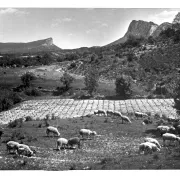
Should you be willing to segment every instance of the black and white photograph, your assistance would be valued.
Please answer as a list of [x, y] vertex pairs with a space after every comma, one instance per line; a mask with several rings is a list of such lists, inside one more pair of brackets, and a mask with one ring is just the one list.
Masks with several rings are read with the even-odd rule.
[[61, 5], [45, 7], [40, 5], [33, 7], [26, 6], [18, 7], [12, 5], [0, 7], [0, 171], [6, 170], [21, 171], [33, 170], [53, 171], [100, 170], [103, 176], [102, 170], [138, 170], [180, 170], [180, 9], [174, 4], [174, 8], [162, 8], [163, 4], [156, 8], [147, 7], [143, 8], [121, 7], [114, 5], [105, 7], [101, 1], [101, 6], [69, 6], [61, 7]]

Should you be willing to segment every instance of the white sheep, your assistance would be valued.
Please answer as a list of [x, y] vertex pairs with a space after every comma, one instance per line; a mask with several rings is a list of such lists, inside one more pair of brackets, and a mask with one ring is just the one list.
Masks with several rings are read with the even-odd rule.
[[168, 133], [166, 133], [162, 135], [163, 141], [164, 146], [165, 145], [165, 141], [168, 140], [171, 142], [173, 141], [174, 142], [176, 141], [180, 142], [180, 137], [178, 137], [174, 134]]
[[92, 131], [88, 129], [82, 129], [79, 131], [80, 137], [81, 135], [83, 139], [85, 135], [88, 139], [91, 135], [94, 136], [98, 134], [94, 131]]
[[68, 141], [68, 144], [66, 145], [73, 147], [75, 146], [73, 145], [78, 145], [78, 148], [80, 148], [80, 140], [81, 142], [80, 138], [76, 137], [72, 138], [71, 137]]
[[61, 147], [65, 148], [67, 146], [68, 142], [68, 140], [64, 138], [60, 138], [58, 139], [56, 145], [57, 143], [57, 148], [59, 151]]
[[125, 122], [132, 123], [130, 119], [129, 118], [129, 117], [122, 115], [121, 114], [122, 124], [125, 120]]
[[145, 143], [146, 142], [149, 142], [154, 143], [160, 150], [161, 147], [159, 143], [156, 139], [148, 137], [144, 138]]
[[34, 154], [34, 150], [33, 152], [28, 145], [23, 144], [19, 144], [18, 147], [17, 151], [18, 155], [24, 155], [29, 157], [33, 155]]
[[144, 152], [145, 154], [149, 152], [150, 153], [157, 151], [161, 151], [160, 150], [154, 143], [148, 142], [143, 142], [145, 143], [141, 143], [139, 146], [139, 153]]
[[114, 111], [113, 114], [114, 116], [121, 117], [122, 116], [121, 112], [117, 111]]
[[94, 113], [95, 115], [104, 114], [102, 115], [107, 116], [106, 111], [104, 110], [95, 110]]
[[175, 132], [175, 128], [172, 126], [168, 127], [170, 126], [165, 126], [161, 125], [163, 126], [158, 126], [157, 129], [159, 131], [161, 135], [161, 136], [165, 133], [173, 131]]
[[115, 114], [114, 113], [112, 110], [107, 110], [106, 112], [107, 116], [111, 116]]
[[135, 114], [136, 118], [148, 117], [148, 115], [146, 113], [138, 112], [133, 113]]
[[14, 141], [9, 141], [9, 143], [8, 141], [6, 145], [7, 149], [7, 152], [10, 152], [8, 153], [12, 152], [13, 149], [13, 152], [17, 153], [17, 151], [19, 143]]
[[60, 134], [57, 128], [52, 126], [48, 126], [46, 130], [46, 133], [48, 137], [51, 132], [54, 136], [55, 135], [60, 136]]

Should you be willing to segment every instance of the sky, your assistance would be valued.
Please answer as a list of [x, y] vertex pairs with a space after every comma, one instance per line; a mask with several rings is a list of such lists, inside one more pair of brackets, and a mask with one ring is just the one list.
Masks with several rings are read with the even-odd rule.
[[108, 44], [124, 36], [127, 30], [129, 25], [132, 20], [138, 20], [151, 21], [157, 24], [160, 24], [164, 22], [172, 22], [176, 14], [180, 11], [180, 7], [179, 9], [171, 8], [134, 8], [17, 8], [9, 7], [7, 8], [0, 8], [0, 42], [28, 42], [47, 38], [52, 37], [54, 44], [63, 49], [70, 49], [82, 47], [101, 46]]

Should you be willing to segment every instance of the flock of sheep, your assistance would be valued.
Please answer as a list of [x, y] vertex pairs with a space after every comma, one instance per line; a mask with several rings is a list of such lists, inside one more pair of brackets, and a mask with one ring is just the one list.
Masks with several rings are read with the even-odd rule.
[[[59, 137], [56, 142], [56, 146], [58, 151], [62, 148], [72, 148], [74, 149], [76, 145], [79, 149], [80, 147], [81, 137], [84, 138], [84, 137], [88, 138], [93, 137], [97, 135], [96, 131], [94, 131], [87, 129], [80, 129], [79, 133], [79, 137], [73, 137], [69, 139], [63, 138], [59, 136], [61, 135], [57, 128], [52, 126], [48, 126], [46, 129], [46, 133], [48, 137], [52, 133], [54, 137], [55, 136]], [[33, 151], [28, 145], [18, 143], [14, 141], [10, 141], [6, 143], [7, 150], [9, 153], [13, 151], [14, 152], [20, 156], [21, 155], [28, 156], [28, 157], [32, 156], [36, 153], [34, 149]], [[151, 153], [156, 151], [160, 151], [161, 147], [160, 143], [155, 139], [154, 138], [146, 137], [143, 142], [139, 145], [139, 151], [137, 152], [141, 153], [143, 152], [144, 154]], [[164, 145], [167, 140], [175, 142], [176, 141], [180, 143], [180, 137], [174, 134], [173, 133], [177, 130], [172, 126], [166, 126], [162, 125], [157, 127], [157, 129], [162, 137]], [[121, 114], [121, 112], [108, 110], [107, 111], [103, 110], [96, 110], [95, 109], [94, 114], [95, 115], [114, 116], [122, 119], [122, 123], [126, 122], [130, 124], [131, 124], [131, 122], [130, 118], [126, 116]], [[145, 125], [151, 123], [149, 116], [146, 113], [136, 112], [134, 114], [136, 118], [139, 118], [148, 117], [142, 121], [142, 124]]]
[[[28, 145], [17, 143], [19, 142], [12, 141], [8, 141], [6, 145], [8, 154], [9, 153], [15, 153], [20, 156], [22, 155], [30, 157], [34, 155], [36, 152], [36, 151], [31, 149]], [[58, 138], [56, 143], [57, 147], [57, 150], [60, 150], [62, 148], [76, 148], [73, 146], [77, 145], [79, 149], [80, 147], [80, 143], [81, 139], [78, 137], [74, 137], [69, 139], [68, 140], [64, 138]], [[90, 138], [90, 136], [94, 136], [97, 135], [96, 131], [92, 131], [88, 129], [81, 129], [79, 132], [79, 134], [83, 139], [86, 135], [87, 138]], [[47, 136], [50, 136], [50, 134], [54, 134], [52, 135], [55, 136], [59, 137], [60, 135], [60, 133], [57, 128], [52, 126], [48, 126], [46, 129], [46, 132]]]

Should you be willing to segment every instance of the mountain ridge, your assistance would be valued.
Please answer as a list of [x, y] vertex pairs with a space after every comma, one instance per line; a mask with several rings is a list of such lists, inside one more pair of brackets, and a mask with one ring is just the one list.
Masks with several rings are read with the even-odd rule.
[[25, 42], [17, 42], [19, 43], [13, 42], [9, 42], [5, 43], [1, 42], [0, 45], [0, 53], [24, 53], [33, 52], [50, 51], [57, 51], [62, 49], [53, 44], [53, 40], [50, 36], [50, 38], [43, 39], [29, 42], [23, 43]]

